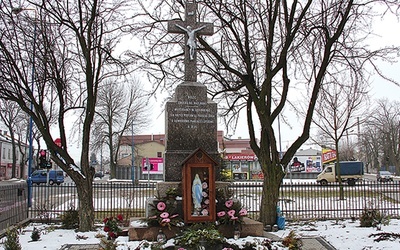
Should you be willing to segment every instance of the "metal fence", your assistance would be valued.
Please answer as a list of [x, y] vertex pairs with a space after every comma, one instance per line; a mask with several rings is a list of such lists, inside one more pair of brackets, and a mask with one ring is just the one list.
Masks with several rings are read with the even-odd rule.
[[0, 232], [5, 229], [9, 226], [20, 222], [27, 219], [27, 186], [26, 182], [16, 183], [10, 183], [5, 181], [0, 183]]
[[[393, 218], [400, 218], [400, 181], [382, 183], [370, 181], [362, 181], [353, 186], [349, 186], [343, 183], [343, 199], [341, 199], [339, 191], [340, 189], [338, 184], [331, 184], [326, 186], [322, 186], [316, 183], [304, 183], [282, 184], [280, 189], [279, 204], [284, 216], [288, 220], [325, 219], [354, 218], [359, 218], [363, 211], [370, 208], [378, 209], [382, 214], [389, 215]], [[258, 182], [252, 183], [235, 183], [230, 187], [233, 191], [235, 198], [241, 201], [242, 205], [248, 209], [251, 217], [258, 218], [259, 214], [260, 199], [262, 190], [262, 183]]]
[[[396, 218], [400, 217], [400, 182], [383, 183], [363, 181], [358, 183], [354, 186], [343, 185], [344, 199], [340, 199], [338, 184], [331, 184], [327, 186], [311, 183], [281, 184], [279, 205], [287, 220], [326, 219], [331, 219], [359, 217], [365, 208], [377, 208], [383, 213]], [[156, 187], [155, 183], [136, 185], [129, 183], [96, 183], [93, 187], [93, 202], [96, 219], [101, 219], [109, 215], [123, 214], [125, 218], [136, 217], [144, 217], [147, 199], [156, 197]], [[30, 218], [52, 219], [56, 218], [69, 209], [78, 207], [78, 199], [75, 184], [64, 184], [59, 186], [33, 186], [33, 195], [32, 206], [29, 210]], [[262, 182], [233, 182], [229, 187], [233, 192], [235, 198], [241, 201], [242, 205], [248, 209], [250, 217], [257, 219], [259, 215], [259, 209], [261, 198]]]
[[[93, 204], [95, 212], [95, 218], [101, 220], [106, 217], [121, 214], [126, 218], [137, 217], [145, 217], [145, 212], [147, 199], [154, 198], [156, 190], [155, 183], [150, 183], [135, 185], [128, 183], [114, 183], [93, 183]], [[65, 183], [59, 186], [55, 185], [51, 186], [47, 185], [32, 185], [32, 191], [33, 195], [32, 202], [32, 206], [29, 210], [29, 217], [48, 221], [60, 217], [66, 210], [78, 208], [79, 201], [76, 186], [72, 183]]]

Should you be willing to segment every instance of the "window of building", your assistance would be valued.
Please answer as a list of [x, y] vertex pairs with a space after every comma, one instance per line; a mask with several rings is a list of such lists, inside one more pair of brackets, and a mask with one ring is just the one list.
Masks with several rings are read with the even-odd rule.
[[2, 158], [5, 159], [5, 148], [3, 148], [3, 154]]
[[158, 158], [162, 158], [162, 152], [157, 152], [157, 156]]

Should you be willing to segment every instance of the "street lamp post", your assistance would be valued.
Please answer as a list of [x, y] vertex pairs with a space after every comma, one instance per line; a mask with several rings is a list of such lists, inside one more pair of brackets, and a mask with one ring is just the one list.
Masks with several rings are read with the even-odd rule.
[[[30, 179], [30, 178], [32, 171], [33, 149], [33, 123], [32, 114], [29, 119], [29, 142], [28, 163], [28, 207], [32, 207], [32, 183]], [[35, 11], [34, 31], [33, 36], [32, 64], [31, 75], [31, 90], [33, 96], [34, 88], [34, 83], [35, 67], [36, 47], [37, 25], [36, 20], [37, 22], [37, 16], [36, 9], [26, 8], [13, 8], [12, 11], [13, 13], [18, 14], [23, 11], [27, 11], [30, 10]], [[30, 105], [30, 109], [32, 113], [33, 111], [33, 101], [31, 100]]]
[[131, 148], [131, 178], [133, 185], [135, 182], [135, 175], [134, 158], [134, 137], [133, 122], [132, 123], [132, 131]]

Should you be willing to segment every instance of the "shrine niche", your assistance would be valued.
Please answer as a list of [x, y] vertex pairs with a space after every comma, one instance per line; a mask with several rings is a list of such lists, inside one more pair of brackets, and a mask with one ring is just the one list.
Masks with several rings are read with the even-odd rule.
[[182, 182], [184, 219], [185, 223], [202, 222], [214, 222], [216, 217], [216, 206], [215, 201], [216, 197], [215, 186], [215, 169], [218, 164], [204, 151], [201, 149], [197, 149], [189, 156], [186, 159], [183, 163]]

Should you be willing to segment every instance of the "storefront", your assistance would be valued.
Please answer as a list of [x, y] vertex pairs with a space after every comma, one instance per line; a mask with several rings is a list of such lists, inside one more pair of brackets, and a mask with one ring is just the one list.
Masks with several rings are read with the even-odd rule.
[[236, 180], [252, 180], [263, 179], [262, 171], [257, 158], [254, 154], [228, 154], [224, 156], [225, 165], [225, 170], [229, 172], [231, 179]]

